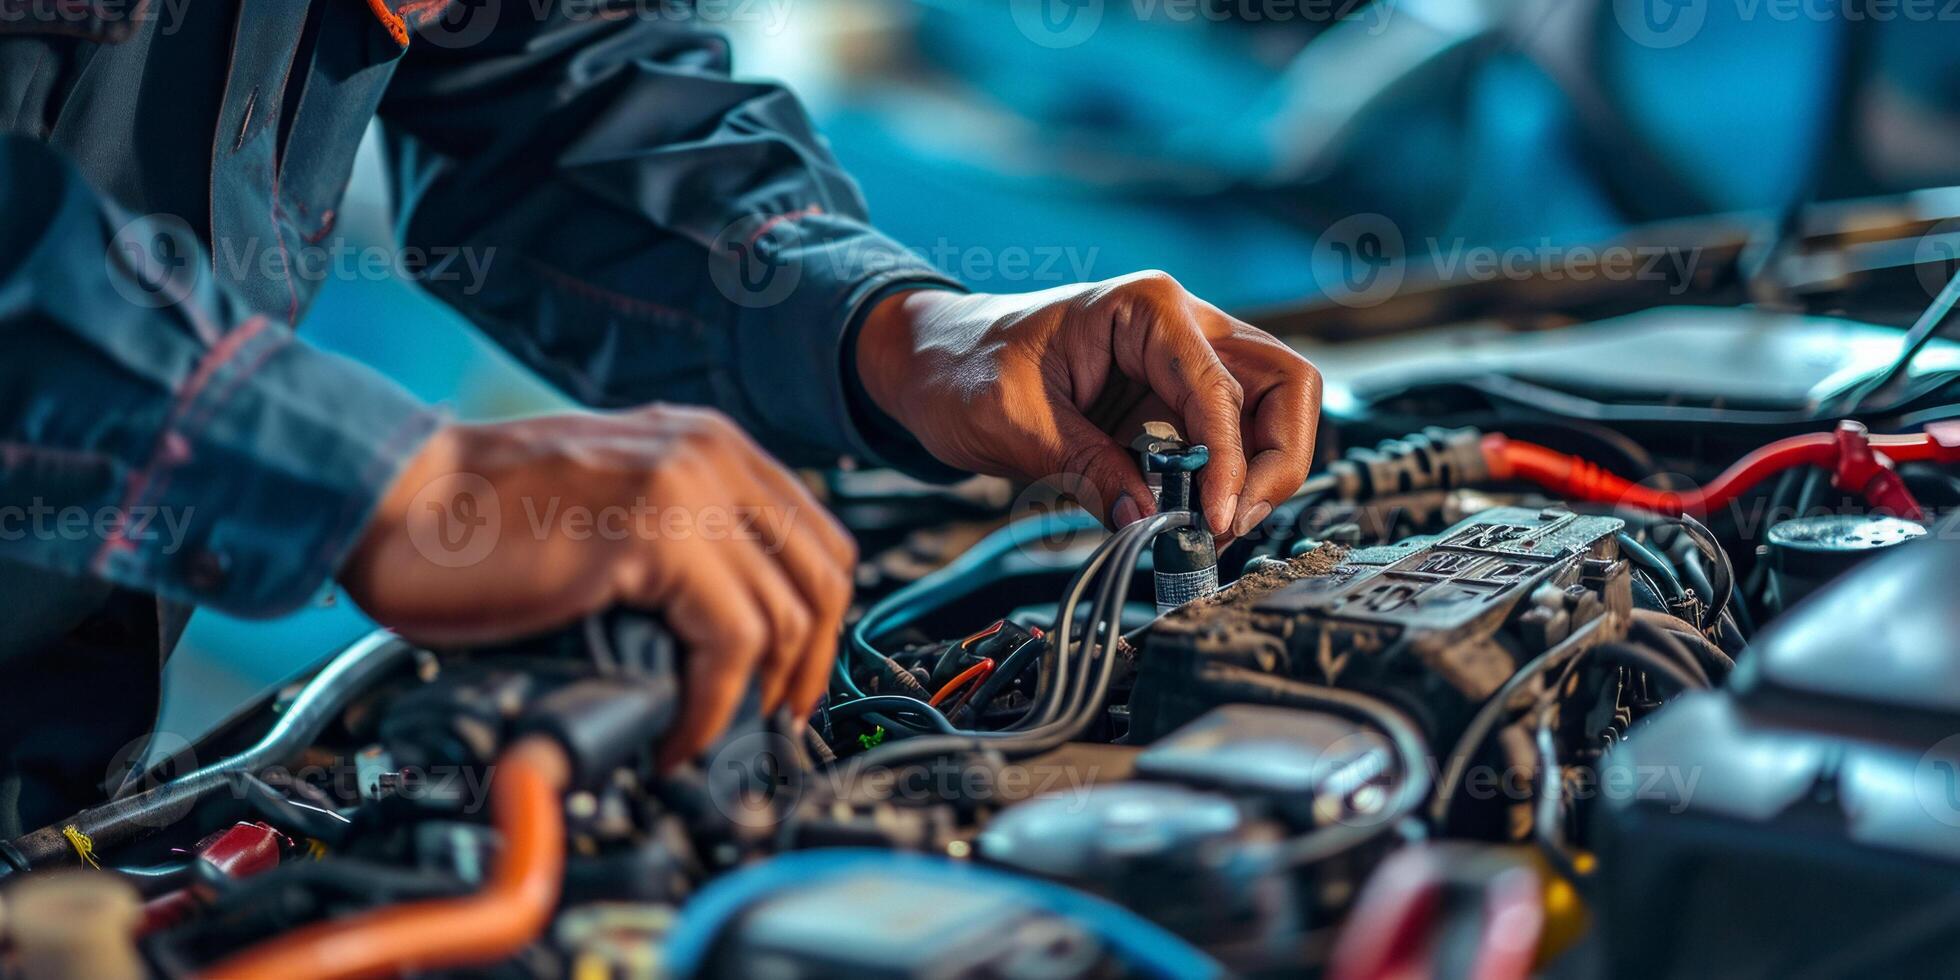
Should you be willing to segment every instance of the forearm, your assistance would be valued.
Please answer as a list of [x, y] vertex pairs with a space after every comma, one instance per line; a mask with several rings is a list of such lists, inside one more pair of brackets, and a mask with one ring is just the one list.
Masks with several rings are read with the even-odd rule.
[[719, 38], [685, 28], [627, 21], [600, 25], [506, 16], [490, 38], [466, 51], [412, 50], [382, 108], [411, 214], [405, 226], [413, 245], [466, 245], [488, 261], [482, 283], [431, 283], [431, 288], [545, 377], [588, 405], [624, 409], [657, 399], [710, 405], [729, 413], [779, 457], [825, 465], [844, 455], [882, 457], [849, 408], [845, 337], [873, 297], [907, 282], [957, 285], [869, 225], [862, 196], [828, 152], [796, 100], [779, 86], [731, 79]]
[[204, 256], [190, 236], [164, 228], [175, 271], [154, 268], [156, 229], [128, 223], [51, 150], [30, 140], [6, 139], [0, 150], [0, 329], [11, 355], [0, 367], [0, 498], [9, 504], [0, 524], [0, 556], [67, 574], [84, 574], [183, 600], [250, 614], [270, 614], [297, 605], [322, 584], [347, 548], [394, 469], [434, 425], [429, 413], [390, 383], [357, 364], [298, 343], [289, 330], [249, 311], [212, 282]]

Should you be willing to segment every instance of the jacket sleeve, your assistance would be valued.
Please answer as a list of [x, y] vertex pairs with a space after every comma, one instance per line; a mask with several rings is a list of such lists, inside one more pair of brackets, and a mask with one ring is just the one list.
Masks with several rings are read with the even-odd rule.
[[218, 287], [194, 233], [169, 219], [129, 218], [101, 199], [56, 152], [27, 138], [0, 135], [0, 343], [8, 353], [0, 359], [0, 557], [68, 575], [83, 575], [244, 615], [270, 615], [295, 607], [315, 593], [343, 558], [399, 465], [436, 425], [436, 417], [392, 383], [358, 364], [297, 342], [288, 328], [251, 314]]
[[587, 4], [502, 5], [494, 27], [457, 26], [455, 34], [414, 40], [380, 109], [397, 175], [403, 242], [412, 247], [475, 248], [488, 270], [481, 284], [430, 281], [430, 288], [553, 383], [589, 405], [620, 408], [662, 399], [718, 406], [791, 463], [829, 464], [845, 454], [900, 466], [922, 476], [950, 476], [905, 433], [867, 417], [868, 400], [851, 397], [845, 340], [871, 299], [903, 286], [959, 287], [924, 261], [868, 226], [865, 203], [790, 94], [777, 85], [732, 80], [725, 40], [671, 21], [595, 14], [603, 4]]

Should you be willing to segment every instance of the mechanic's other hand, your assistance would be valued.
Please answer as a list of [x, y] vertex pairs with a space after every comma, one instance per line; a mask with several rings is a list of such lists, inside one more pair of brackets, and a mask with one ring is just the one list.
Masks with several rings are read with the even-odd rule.
[[785, 705], [801, 715], [811, 710], [827, 684], [851, 590], [856, 545], [799, 482], [722, 415], [704, 410], [659, 406], [626, 413], [561, 415], [493, 424], [448, 426], [429, 442], [392, 486], [339, 576], [362, 610], [413, 640], [448, 645], [504, 641], [551, 630], [617, 604], [658, 612], [687, 651], [685, 703], [661, 754], [664, 766], [698, 755], [726, 728], [752, 682], [760, 688], [766, 711]]
[[886, 299], [866, 318], [855, 354], [864, 385], [877, 405], [913, 433], [935, 457], [958, 468], [1031, 481], [1066, 473], [1091, 486], [1106, 521], [1120, 526], [1150, 513], [1153, 503], [1128, 442], [1147, 420], [1171, 421], [1188, 440], [1208, 446], [1211, 460], [1200, 480], [1203, 510], [1215, 534], [1227, 539], [1247, 532], [1301, 486], [1311, 461], [1322, 385], [1316, 368], [1282, 342], [1193, 296], [1164, 273], [1147, 272], [1093, 284], [1068, 286], [1027, 294], [963, 295], [937, 290], [908, 291]]

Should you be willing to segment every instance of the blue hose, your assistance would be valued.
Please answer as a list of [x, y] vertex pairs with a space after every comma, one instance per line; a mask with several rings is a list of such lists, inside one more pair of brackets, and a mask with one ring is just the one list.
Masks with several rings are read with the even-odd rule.
[[698, 976], [723, 929], [750, 906], [780, 892], [861, 873], [874, 874], [885, 879], [904, 878], [1002, 890], [1048, 912], [1070, 919], [1099, 937], [1123, 959], [1149, 976], [1178, 979], [1223, 977], [1221, 965], [1161, 927], [1115, 904], [1053, 883], [932, 856], [859, 848], [791, 852], [731, 873], [708, 884], [687, 903], [665, 941], [662, 956], [669, 976]]

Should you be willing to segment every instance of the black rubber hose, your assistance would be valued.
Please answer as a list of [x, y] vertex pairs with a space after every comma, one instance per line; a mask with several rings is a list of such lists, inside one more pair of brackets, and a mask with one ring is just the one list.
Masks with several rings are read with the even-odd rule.
[[956, 726], [963, 726], [982, 711], [1034, 662], [1047, 644], [1047, 640], [1031, 638], [1009, 653], [994, 671], [981, 681], [974, 694], [951, 712], [948, 716]]
[[[890, 695], [872, 695], [832, 706], [829, 710], [832, 718], [846, 718], [862, 715], [873, 718], [884, 717], [878, 712], [903, 712], [912, 711], [917, 702], [912, 698]], [[931, 730], [943, 734], [960, 734], [957, 730], [943, 715], [920, 715], [929, 725]]]
[[197, 803], [231, 786], [232, 772], [249, 772], [256, 775], [297, 758], [356, 695], [409, 660], [415, 648], [391, 633], [378, 630], [349, 646], [312, 678], [267, 734], [248, 750], [142, 792], [81, 811], [73, 816], [15, 839], [10, 845], [29, 867], [72, 866], [81, 862], [74, 841], [85, 838], [97, 853], [149, 836], [185, 817]]
[[236, 796], [246, 802], [262, 819], [280, 829], [336, 847], [346, 840], [352, 825], [348, 818], [334, 811], [290, 798], [282, 791], [247, 770], [230, 773], [231, 787]]
[[130, 884], [143, 898], [153, 898], [183, 888], [198, 881], [195, 864], [202, 859], [194, 858], [189, 860], [158, 865], [144, 866], [110, 866], [104, 870]]

